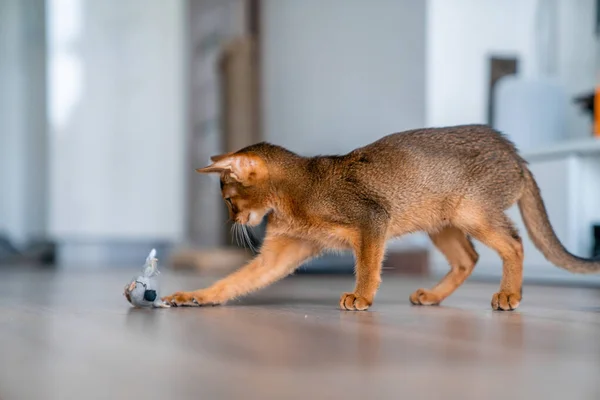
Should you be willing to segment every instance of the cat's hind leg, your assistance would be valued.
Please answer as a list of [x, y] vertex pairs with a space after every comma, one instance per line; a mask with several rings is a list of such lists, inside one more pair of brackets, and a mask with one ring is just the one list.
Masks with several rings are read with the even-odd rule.
[[451, 269], [447, 274], [436, 286], [431, 289], [419, 289], [410, 296], [411, 303], [415, 305], [437, 305], [456, 290], [469, 276], [477, 263], [479, 257], [473, 246], [472, 242], [466, 234], [458, 228], [450, 226], [445, 228], [439, 232], [434, 234], [430, 234], [430, 237], [437, 249], [443, 253], [450, 265]]
[[491, 303], [493, 309], [507, 311], [516, 309], [519, 305], [522, 298], [523, 266], [524, 253], [521, 238], [511, 220], [502, 212], [498, 213], [491, 213], [485, 215], [475, 224], [464, 227], [473, 237], [498, 253], [502, 260], [503, 264], [503, 273], [499, 291], [493, 295]]

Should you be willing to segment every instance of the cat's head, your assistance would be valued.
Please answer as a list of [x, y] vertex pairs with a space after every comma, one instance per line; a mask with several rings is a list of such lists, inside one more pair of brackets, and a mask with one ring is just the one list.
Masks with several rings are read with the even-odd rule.
[[265, 161], [259, 155], [249, 152], [237, 152], [211, 157], [212, 165], [195, 170], [200, 173], [215, 173], [220, 174], [220, 180], [222, 196], [228, 207], [232, 221], [240, 224], [254, 226], [260, 224], [266, 214], [271, 210], [270, 200], [269, 172]]

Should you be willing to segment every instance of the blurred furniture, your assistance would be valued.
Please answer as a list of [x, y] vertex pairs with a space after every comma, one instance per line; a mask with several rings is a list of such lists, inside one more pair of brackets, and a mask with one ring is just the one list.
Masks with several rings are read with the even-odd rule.
[[563, 86], [554, 80], [548, 79], [530, 79], [512, 75], [501, 78], [496, 84], [495, 93], [494, 128], [507, 134], [522, 152], [546, 146], [550, 144], [557, 143], [567, 139], [567, 131], [566, 127], [568, 99]]
[[[241, 35], [228, 42], [223, 48], [220, 60], [220, 72], [222, 116], [221, 121], [222, 131], [223, 153], [234, 152], [260, 141], [261, 137], [259, 126], [260, 115], [259, 109], [257, 54], [256, 40], [250, 35]], [[233, 222], [228, 220], [226, 229], [224, 229], [224, 245], [231, 243], [230, 229]], [[226, 208], [222, 207], [223, 220], [227, 220]]]
[[[199, 176], [194, 170], [210, 162], [210, 156], [225, 152], [226, 141], [224, 137], [229, 123], [222, 123], [231, 117], [227, 110], [226, 92], [223, 83], [223, 57], [232, 40], [246, 35], [248, 31], [249, 2], [245, 0], [206, 0], [186, 2], [188, 9], [188, 67], [189, 74], [188, 79], [189, 86], [188, 97], [189, 104], [187, 145], [188, 159], [185, 171], [186, 175], [186, 235], [191, 245], [203, 248], [208, 248], [222, 246], [228, 243], [226, 236], [228, 230], [225, 224], [226, 214], [216, 177]], [[225, 62], [225, 67], [229, 70], [229, 65]]]
[[[577, 96], [573, 100], [574, 104], [575, 104], [580, 108], [581, 112], [589, 118], [589, 120], [593, 121], [594, 114], [595, 92], [596, 91], [592, 91], [585, 94], [581, 94]], [[590, 135], [594, 135], [594, 124], [591, 124]]]
[[210, 275], [214, 274], [223, 275], [233, 271], [244, 265], [251, 257], [251, 253], [243, 249], [225, 248], [204, 249], [190, 248], [179, 248], [174, 251], [169, 260], [169, 266], [175, 270], [181, 270], [190, 269], [203, 274]]
[[211, 156], [236, 150], [260, 141], [258, 81], [258, 35], [256, 22], [258, 2], [248, 0], [209, 0], [201, 2], [189, 2], [190, 20], [190, 85], [191, 119], [189, 140], [188, 191], [188, 244], [173, 250], [169, 264], [174, 268], [191, 268], [204, 272], [225, 273], [243, 265], [249, 257], [250, 253], [231, 245], [232, 241], [226, 208], [221, 198], [217, 176], [200, 176], [194, 170], [209, 163]]
[[39, 239], [27, 241], [24, 245], [16, 247], [5, 235], [0, 235], [0, 265], [20, 265], [24, 264], [33, 265], [53, 265], [56, 260], [56, 244], [51, 241]]
[[261, 137], [259, 129], [259, 112], [258, 79], [256, 45], [254, 38], [250, 35], [244, 35], [235, 38], [228, 42], [223, 49], [220, 62], [220, 72], [222, 96], [222, 121], [224, 145], [224, 152], [235, 151], [260, 141]]

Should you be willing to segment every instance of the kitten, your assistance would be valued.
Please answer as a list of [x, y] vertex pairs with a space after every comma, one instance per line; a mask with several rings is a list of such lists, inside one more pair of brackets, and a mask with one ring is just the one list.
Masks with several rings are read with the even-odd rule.
[[341, 156], [302, 157], [281, 147], [266, 143], [252, 145], [237, 152], [213, 157], [213, 165], [196, 170], [201, 173], [218, 173], [221, 177], [222, 195], [229, 208], [232, 219], [240, 224], [257, 225], [267, 216], [267, 233], [259, 255], [244, 267], [205, 289], [166, 296], [164, 300], [174, 305], [220, 304], [268, 285], [292, 273], [300, 264], [328, 250], [352, 249], [356, 258], [356, 285], [353, 291], [342, 295], [339, 304], [343, 310], [367, 310], [372, 304], [380, 283], [381, 266], [387, 239], [424, 230], [450, 263], [450, 272], [432, 289], [419, 289], [409, 297], [415, 305], [437, 305], [456, 290], [470, 275], [478, 259], [471, 237], [497, 251], [503, 262], [503, 275], [498, 293], [493, 294], [491, 305], [494, 310], [515, 310], [522, 299], [523, 246], [519, 234], [504, 211], [517, 202], [532, 241], [551, 263], [572, 272], [591, 273], [600, 271], [600, 262], [579, 258], [569, 253], [559, 241], [551, 226], [534, 177], [512, 143], [501, 134], [486, 126], [473, 125], [408, 131], [387, 136], [371, 144]]

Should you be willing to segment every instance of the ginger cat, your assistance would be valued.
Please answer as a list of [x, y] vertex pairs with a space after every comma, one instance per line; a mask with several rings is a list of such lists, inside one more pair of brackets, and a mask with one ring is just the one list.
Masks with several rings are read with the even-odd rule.
[[201, 173], [217, 173], [221, 175], [222, 195], [229, 208], [232, 219], [239, 224], [258, 225], [266, 215], [268, 219], [267, 233], [259, 255], [242, 268], [207, 288], [191, 292], [178, 292], [163, 299], [173, 305], [195, 305], [220, 304], [268, 285], [292, 273], [300, 264], [328, 250], [352, 249], [356, 259], [356, 285], [353, 291], [342, 294], [339, 305], [344, 310], [366, 310], [372, 305], [380, 283], [381, 266], [387, 239], [424, 230], [450, 263], [450, 272], [432, 289], [419, 289], [409, 297], [414, 305], [437, 305], [456, 290], [470, 275], [478, 259], [471, 237], [496, 250], [503, 262], [503, 274], [499, 291], [492, 296], [491, 305], [494, 310], [515, 310], [522, 299], [523, 248], [520, 236], [504, 211], [517, 202], [532, 241], [551, 263], [573, 272], [591, 273], [600, 271], [600, 262], [575, 257], [563, 247], [552, 229], [534, 177], [512, 143], [501, 134], [486, 126], [474, 125], [408, 131], [391, 135], [342, 156], [301, 157], [281, 147], [266, 143], [252, 145], [237, 152], [213, 157], [213, 165], [196, 170]]

